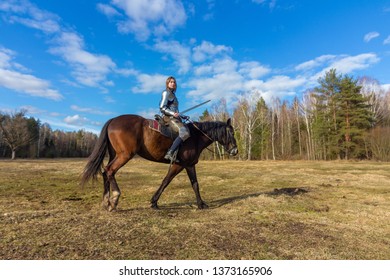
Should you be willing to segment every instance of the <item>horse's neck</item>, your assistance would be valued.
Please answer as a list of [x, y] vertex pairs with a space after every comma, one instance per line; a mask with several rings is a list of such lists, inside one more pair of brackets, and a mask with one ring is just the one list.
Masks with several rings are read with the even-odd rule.
[[196, 128], [200, 134], [200, 137], [204, 139], [203, 141], [199, 141], [199, 142], [201, 145], [201, 150], [205, 149], [213, 143], [217, 141], [219, 140], [217, 139], [215, 139], [209, 135], [213, 135], [212, 131], [211, 133], [212, 128], [210, 128], [207, 130], [206, 130], [203, 128], [196, 127]]

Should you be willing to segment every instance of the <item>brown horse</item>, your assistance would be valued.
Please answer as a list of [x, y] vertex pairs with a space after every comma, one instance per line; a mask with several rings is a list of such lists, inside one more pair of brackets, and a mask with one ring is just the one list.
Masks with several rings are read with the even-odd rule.
[[[150, 128], [148, 120], [140, 116], [134, 115], [122, 115], [109, 120], [103, 127], [97, 143], [86, 165], [82, 178], [82, 184], [84, 184], [92, 178], [96, 180], [98, 173], [102, 174], [104, 187], [103, 200], [103, 206], [110, 211], [115, 210], [121, 193], [115, 178], [116, 172], [132, 158], [137, 154], [147, 160], [169, 164], [170, 162], [164, 159], [164, 155], [172, 143], [171, 139]], [[158, 210], [158, 201], [164, 190], [176, 175], [185, 168], [196, 196], [198, 209], [203, 209], [209, 207], [202, 199], [200, 195], [195, 166], [198, 162], [201, 152], [214, 141], [218, 141], [230, 155], [236, 155], [238, 152], [233, 128], [230, 119], [226, 122], [194, 122], [188, 124], [191, 136], [182, 144], [177, 155], [178, 161], [173, 163], [158, 189], [151, 199], [151, 207]], [[109, 160], [107, 165], [103, 167], [103, 161], [108, 150]]]

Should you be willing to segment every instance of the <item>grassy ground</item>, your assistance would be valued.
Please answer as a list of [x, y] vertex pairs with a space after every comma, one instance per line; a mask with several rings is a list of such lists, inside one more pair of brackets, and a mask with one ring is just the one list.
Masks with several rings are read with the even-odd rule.
[[185, 172], [177, 176], [159, 200], [161, 211], [151, 210], [149, 201], [167, 171], [167, 166], [135, 158], [119, 171], [117, 179], [122, 191], [117, 213], [109, 213], [100, 208], [102, 190], [101, 179], [95, 187], [91, 185], [82, 189], [78, 185], [79, 177], [86, 160], [35, 160], [0, 161], [0, 259], [333, 259], [390, 259], [390, 163], [364, 162], [250, 161], [203, 161], [198, 164], [198, 177], [203, 198], [211, 208], [201, 211], [196, 208], [195, 197]]

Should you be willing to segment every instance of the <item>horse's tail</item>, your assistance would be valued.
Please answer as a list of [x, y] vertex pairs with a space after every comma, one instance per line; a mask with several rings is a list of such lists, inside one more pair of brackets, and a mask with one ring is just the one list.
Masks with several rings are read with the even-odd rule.
[[108, 140], [109, 142], [107, 130], [111, 120], [108, 120], [102, 129], [98, 140], [91, 154], [88, 159], [88, 161], [84, 169], [81, 179], [81, 185], [85, 185], [90, 179], [97, 180], [97, 175], [102, 173], [103, 161], [105, 157], [108, 147]]

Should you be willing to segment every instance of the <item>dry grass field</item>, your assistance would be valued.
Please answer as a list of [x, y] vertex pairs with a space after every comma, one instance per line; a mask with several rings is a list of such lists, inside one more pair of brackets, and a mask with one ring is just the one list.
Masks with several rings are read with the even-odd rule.
[[116, 176], [122, 192], [117, 212], [108, 213], [100, 207], [102, 191], [101, 180], [94, 186], [78, 187], [79, 177], [86, 160], [30, 160], [0, 161], [0, 259], [235, 259], [305, 259], [390, 259], [390, 164], [373, 162], [249, 161], [201, 161], [198, 165], [198, 176], [202, 197], [211, 207], [206, 210], [197, 210], [194, 195], [185, 172], [178, 175], [164, 193], [159, 201], [160, 211], [151, 210], [149, 201], [167, 171], [168, 166], [137, 159], [130, 161]]

